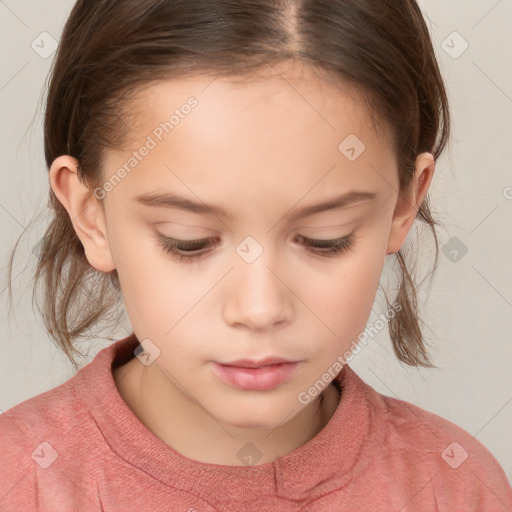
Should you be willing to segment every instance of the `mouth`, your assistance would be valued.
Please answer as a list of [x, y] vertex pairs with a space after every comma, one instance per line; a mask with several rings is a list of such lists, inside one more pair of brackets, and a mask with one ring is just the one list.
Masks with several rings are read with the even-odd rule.
[[281, 385], [292, 377], [299, 365], [299, 361], [281, 361], [270, 363], [267, 361], [257, 363], [253, 361], [237, 361], [229, 364], [213, 363], [213, 368], [216, 375], [224, 382], [238, 389], [244, 390], [265, 391], [274, 389]]
[[259, 368], [281, 364], [298, 362], [299, 361], [280, 358], [272, 357], [268, 357], [258, 361], [249, 359], [244, 359], [223, 363], [217, 363], [227, 366], [231, 366], [239, 368]]

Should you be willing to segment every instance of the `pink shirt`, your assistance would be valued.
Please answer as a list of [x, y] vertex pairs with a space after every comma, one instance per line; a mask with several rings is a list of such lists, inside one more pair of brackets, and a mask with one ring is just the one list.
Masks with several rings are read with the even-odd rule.
[[398, 511], [405, 512], [444, 511], [512, 512], [512, 489], [503, 470], [495, 458], [481, 443], [455, 424], [407, 402], [380, 394], [367, 384], [346, 364], [336, 379], [342, 390], [341, 400], [335, 413], [322, 431], [304, 445], [272, 462], [260, 465], [228, 466], [198, 462], [181, 455], [158, 438], [139, 421], [118, 393], [111, 370], [111, 363], [130, 359], [138, 343], [133, 334], [101, 350], [92, 361], [62, 385], [16, 405], [0, 416], [0, 510], [4, 512], [49, 511], [53, 512], [90, 511], [257, 512], [283, 512]]

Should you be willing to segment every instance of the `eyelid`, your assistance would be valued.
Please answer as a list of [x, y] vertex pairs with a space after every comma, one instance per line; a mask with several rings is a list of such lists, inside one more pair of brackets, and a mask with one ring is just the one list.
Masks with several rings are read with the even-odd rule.
[[193, 239], [189, 240], [178, 239], [171, 237], [158, 233], [155, 237], [162, 242], [169, 244], [176, 245], [194, 246], [197, 245], [201, 246], [206, 245], [209, 243], [212, 244], [217, 243], [217, 239], [214, 237], [209, 237], [197, 239]]
[[339, 242], [350, 238], [350, 235], [346, 235], [341, 237], [335, 238], [328, 238], [330, 239], [324, 238], [320, 239], [316, 238], [305, 237], [304, 235], [297, 235], [298, 238], [309, 242], [323, 243], [325, 244]]
[[[158, 233], [156, 236], [156, 238], [162, 241], [170, 244], [171, 243], [175, 245], [188, 245], [192, 246], [197, 245], [206, 245], [210, 242], [217, 243], [216, 237], [209, 237], [198, 239], [194, 239], [188, 240], [178, 239], [171, 237]], [[331, 238], [321, 238], [323, 239], [307, 237], [299, 234], [295, 236], [300, 239], [308, 242], [328, 244], [330, 243], [341, 242], [345, 240], [351, 240], [352, 234], [341, 236], [343, 237]]]
[[306, 226], [302, 225], [294, 229], [302, 230], [300, 229], [305, 229], [320, 230], [334, 228], [346, 228], [347, 225], [351, 224], [351, 222], [344, 222], [346, 223], [341, 223], [333, 225], [329, 225], [327, 226], [323, 225], [319, 227], [317, 226]]
[[[199, 261], [208, 257], [212, 251], [200, 249], [214, 248], [219, 245], [219, 242], [213, 238], [209, 238], [197, 240], [179, 240], [165, 236], [159, 233], [154, 236], [169, 255], [181, 262], [191, 263]], [[300, 240], [307, 241], [302, 243], [307, 249], [311, 256], [326, 259], [332, 259], [340, 257], [350, 253], [354, 250], [356, 236], [352, 232], [342, 237], [333, 239], [313, 239], [305, 237], [302, 235], [297, 235]], [[214, 240], [213, 244], [206, 244], [210, 240]], [[193, 248], [196, 245], [200, 245], [198, 249]], [[178, 245], [182, 245], [181, 249]], [[185, 244], [186, 248], [182, 248]]]

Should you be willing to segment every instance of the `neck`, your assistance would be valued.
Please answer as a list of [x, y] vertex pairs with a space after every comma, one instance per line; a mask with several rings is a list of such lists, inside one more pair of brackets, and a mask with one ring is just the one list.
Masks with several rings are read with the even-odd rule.
[[135, 358], [124, 365], [113, 370], [119, 392], [129, 407], [143, 424], [159, 438], [182, 455], [200, 462], [225, 465], [244, 465], [248, 464], [240, 454], [245, 450], [254, 451], [253, 464], [263, 464], [268, 463], [302, 446], [319, 433], [327, 424], [335, 412], [339, 403], [340, 395], [334, 384], [329, 385], [317, 399], [304, 407], [288, 421], [284, 417], [282, 423], [274, 428], [239, 428], [216, 421], [198, 402], [185, 395], [175, 387], [156, 365], [145, 367]]

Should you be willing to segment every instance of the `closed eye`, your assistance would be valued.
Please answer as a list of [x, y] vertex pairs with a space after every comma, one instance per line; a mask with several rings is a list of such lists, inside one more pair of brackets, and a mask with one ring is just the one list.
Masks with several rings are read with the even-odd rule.
[[[210, 238], [199, 240], [187, 240], [187, 241], [170, 238], [158, 233], [155, 237], [164, 250], [180, 261], [184, 260], [189, 261], [195, 261], [210, 252], [204, 249], [214, 248], [219, 245], [218, 240], [214, 238]], [[341, 238], [329, 240], [321, 240], [306, 238], [299, 234], [298, 237], [311, 253], [326, 257], [332, 257], [341, 255], [346, 253], [353, 247], [354, 239], [353, 233]]]

